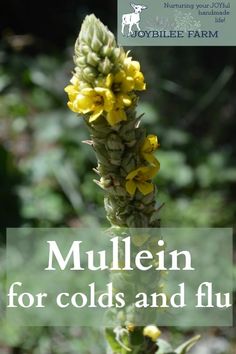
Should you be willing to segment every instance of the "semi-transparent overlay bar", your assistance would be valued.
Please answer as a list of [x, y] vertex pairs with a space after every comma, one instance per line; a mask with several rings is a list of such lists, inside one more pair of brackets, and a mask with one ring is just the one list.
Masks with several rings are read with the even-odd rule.
[[7, 230], [7, 275], [5, 303], [5, 315], [9, 325], [26, 326], [91, 326], [95, 327], [124, 325], [131, 323], [142, 325], [155, 322], [160, 326], [177, 326], [181, 327], [202, 326], [232, 326], [232, 299], [233, 283], [232, 228], [200, 228], [124, 229], [72, 228], [48, 229], [21, 228]]

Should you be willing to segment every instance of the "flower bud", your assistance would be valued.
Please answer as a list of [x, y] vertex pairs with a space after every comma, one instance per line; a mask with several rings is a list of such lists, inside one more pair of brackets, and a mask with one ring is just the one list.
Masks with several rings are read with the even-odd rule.
[[122, 141], [118, 135], [113, 133], [114, 134], [110, 134], [107, 141], [107, 148], [110, 150], [115, 151], [119, 151], [123, 152], [124, 148], [124, 146], [122, 142]]
[[101, 41], [97, 38], [98, 37], [94, 35], [91, 41], [91, 49], [95, 52], [99, 52], [99, 51], [102, 47], [103, 45]]
[[88, 66], [86, 66], [82, 73], [83, 77], [84, 77], [85, 81], [92, 83], [97, 75], [97, 71], [94, 69]]
[[98, 66], [98, 70], [104, 75], [106, 75], [110, 72], [112, 71], [112, 66], [113, 66], [110, 60], [106, 57], [105, 58], [105, 59], [101, 61], [100, 62]]
[[81, 46], [81, 53], [85, 55], [87, 55], [90, 51], [90, 50], [89, 46], [84, 44], [84, 45]]
[[101, 50], [101, 55], [104, 57], [110, 57], [113, 52], [112, 47], [109, 45], [104, 46]]
[[86, 61], [86, 57], [84, 56], [85, 57], [79, 56], [81, 57], [75, 57], [75, 64], [79, 67], [85, 67], [87, 63]]
[[126, 327], [129, 332], [133, 332], [135, 328], [135, 325], [132, 323], [128, 323]]
[[143, 331], [143, 334], [145, 337], [149, 337], [153, 342], [157, 342], [155, 341], [160, 337], [161, 333], [161, 332], [158, 327], [157, 327], [154, 325], [149, 325], [145, 327]]
[[103, 188], [107, 188], [111, 186], [112, 184], [111, 179], [102, 177], [101, 176], [100, 183], [103, 187]]
[[100, 59], [97, 54], [93, 52], [89, 52], [87, 56], [87, 63], [94, 67], [96, 67], [98, 64], [100, 60]]
[[136, 165], [136, 162], [135, 157], [133, 153], [127, 153], [125, 157], [123, 158], [122, 163], [122, 168], [124, 169], [125, 173], [125, 175], [131, 171], [135, 169]]

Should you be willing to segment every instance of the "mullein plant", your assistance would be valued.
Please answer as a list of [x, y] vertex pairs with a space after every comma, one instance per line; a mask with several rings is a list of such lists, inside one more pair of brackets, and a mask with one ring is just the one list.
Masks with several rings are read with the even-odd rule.
[[[69, 97], [68, 106], [72, 111], [83, 117], [92, 138], [86, 142], [94, 148], [98, 163], [95, 171], [100, 178], [95, 181], [104, 191], [105, 195], [104, 201], [107, 217], [113, 227], [118, 228], [160, 228], [160, 223], [155, 198], [156, 189], [153, 180], [160, 168], [160, 164], [154, 155], [159, 146], [158, 138], [154, 135], [147, 135], [144, 128], [140, 124], [141, 117], [134, 112], [138, 102], [138, 93], [146, 89], [146, 84], [138, 61], [133, 60], [129, 53], [117, 46], [114, 36], [93, 14], [85, 17], [75, 47], [74, 61], [75, 67], [70, 83], [65, 89]], [[162, 332], [154, 325], [140, 326], [130, 322], [123, 322], [121, 326], [106, 329], [106, 336], [108, 343], [108, 353], [124, 354], [128, 353], [135, 354], [171, 353], [184, 354], [196, 341], [198, 337], [194, 338], [173, 350], [170, 344], [159, 338]], [[140, 238], [136, 238], [136, 245], [140, 245]]]

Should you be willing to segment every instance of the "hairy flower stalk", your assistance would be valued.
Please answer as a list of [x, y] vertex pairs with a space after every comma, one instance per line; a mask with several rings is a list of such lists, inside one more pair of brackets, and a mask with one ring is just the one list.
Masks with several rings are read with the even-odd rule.
[[155, 187], [152, 180], [159, 169], [159, 164], [152, 153], [158, 148], [157, 138], [152, 135], [146, 137], [144, 128], [139, 125], [140, 119], [135, 112], [135, 107], [137, 103], [137, 91], [145, 90], [146, 86], [143, 75], [140, 70], [139, 62], [133, 60], [122, 48], [118, 48], [113, 35], [93, 14], [86, 17], [75, 45], [75, 70], [69, 86], [65, 89], [69, 97], [68, 105], [71, 110], [84, 116], [91, 134], [92, 144], [96, 153], [98, 163], [97, 172], [101, 179], [96, 183], [105, 190], [105, 206], [108, 218], [112, 225], [127, 227], [159, 227], [158, 215], [155, 203]]
[[[159, 163], [153, 154], [159, 145], [156, 135], [146, 135], [145, 129], [140, 125], [141, 117], [137, 116], [135, 110], [138, 100], [137, 92], [147, 89], [139, 62], [135, 61], [121, 48], [117, 47], [114, 36], [94, 15], [90, 15], [85, 18], [78, 38], [75, 44], [75, 53], [74, 57], [75, 67], [71, 82], [65, 89], [69, 97], [68, 106], [71, 110], [84, 118], [91, 135], [90, 143], [94, 148], [98, 163], [96, 171], [100, 178], [95, 181], [105, 192], [105, 207], [108, 219], [113, 227], [143, 228], [159, 227], [160, 223], [155, 200], [156, 187], [153, 183], [153, 179], [159, 170]], [[152, 354], [157, 351], [156, 341], [161, 332], [155, 326], [151, 325], [144, 328], [128, 323], [114, 330], [107, 329], [107, 338], [114, 353]]]

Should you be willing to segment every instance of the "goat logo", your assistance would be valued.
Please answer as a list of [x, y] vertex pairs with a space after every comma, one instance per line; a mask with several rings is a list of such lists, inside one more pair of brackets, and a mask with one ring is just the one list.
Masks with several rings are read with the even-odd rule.
[[134, 10], [134, 12], [122, 15], [122, 27], [121, 31], [124, 37], [125, 35], [125, 26], [128, 26], [128, 35], [129, 37], [132, 33], [133, 34], [132, 28], [135, 24], [139, 32], [141, 30], [139, 24], [140, 20], [140, 16], [141, 12], [145, 9], [147, 9], [147, 6], [141, 5], [137, 5], [133, 3], [130, 3], [131, 6]]

